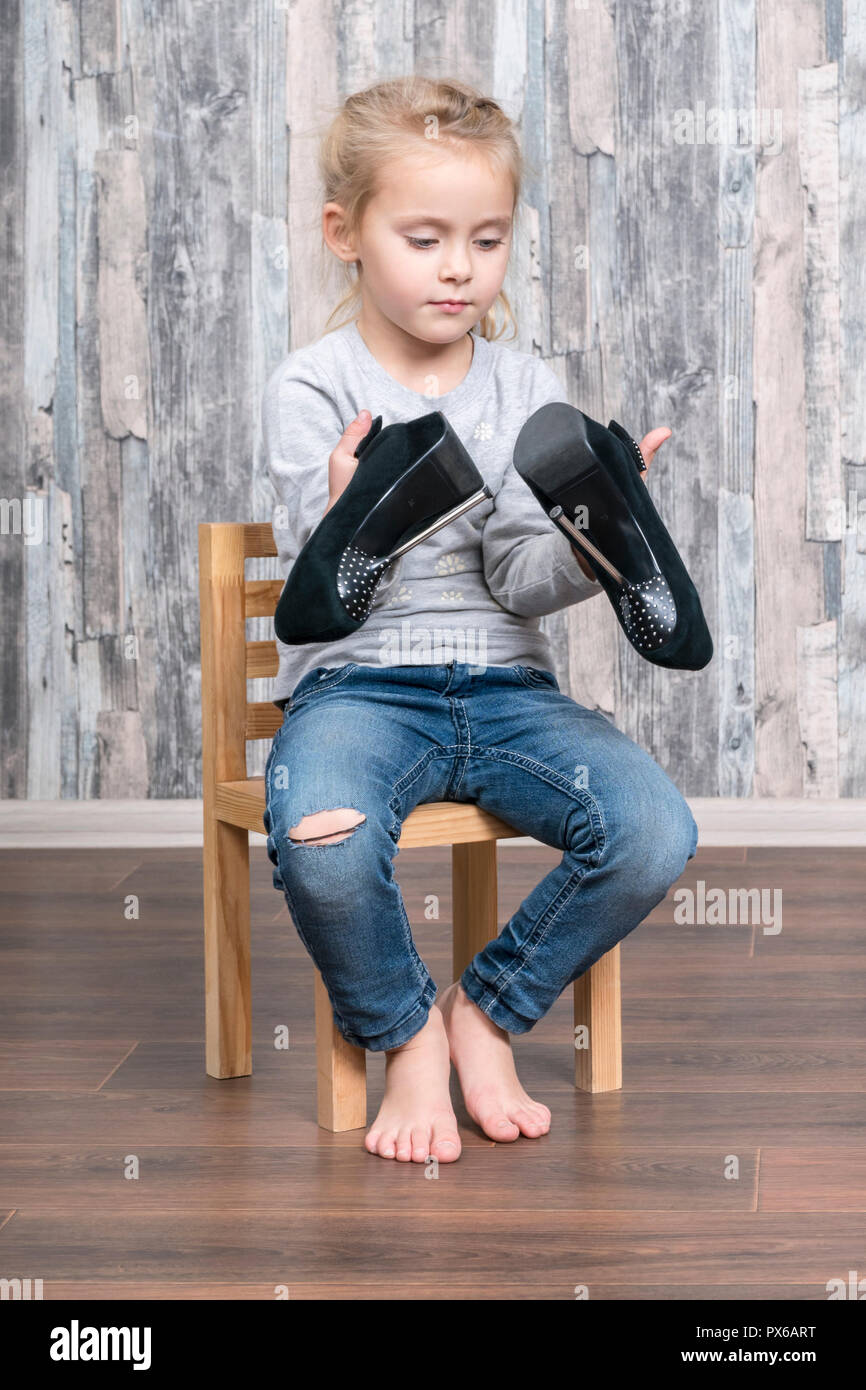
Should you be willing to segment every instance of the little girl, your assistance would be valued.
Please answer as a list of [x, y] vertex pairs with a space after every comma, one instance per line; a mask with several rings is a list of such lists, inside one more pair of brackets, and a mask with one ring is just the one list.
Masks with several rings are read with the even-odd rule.
[[[637, 926], [664, 897], [697, 849], [697, 827], [682, 794], [655, 761], [605, 717], [561, 693], [539, 617], [604, 593], [588, 565], [544, 513], [511, 462], [520, 425], [543, 403], [568, 400], [560, 381], [540, 359], [496, 342], [494, 305], [511, 314], [503, 289], [521, 180], [521, 156], [511, 124], [499, 106], [461, 83], [414, 76], [382, 83], [348, 97], [325, 136], [319, 157], [324, 184], [323, 235], [354, 283], [331, 317], [348, 304], [356, 314], [288, 357], [267, 381], [262, 422], [270, 475], [279, 501], [272, 524], [284, 573], [354, 473], [353, 451], [379, 413], [385, 425], [441, 410], [459, 435], [494, 495], [402, 555], [381, 582], [365, 625], [339, 641], [290, 647], [280, 643], [275, 701], [285, 712], [265, 773], [268, 852], [299, 936], [323, 977], [339, 1031], [353, 1044], [387, 1054], [385, 1099], [364, 1141], [369, 1153], [405, 1161], [456, 1160], [461, 1146], [448, 1086], [453, 1060], [468, 1113], [497, 1142], [547, 1133], [551, 1112], [522, 1089], [508, 1035], [530, 1031], [566, 987]], [[530, 893], [504, 928], [441, 995], [416, 950], [393, 866], [403, 821], [419, 802], [474, 802], [525, 834], [564, 851], [561, 861]], [[647, 463], [670, 431], [657, 428], [640, 442]]]

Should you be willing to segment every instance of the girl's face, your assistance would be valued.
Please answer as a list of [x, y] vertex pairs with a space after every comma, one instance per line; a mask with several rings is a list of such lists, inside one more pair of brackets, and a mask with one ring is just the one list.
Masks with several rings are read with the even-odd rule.
[[367, 205], [354, 243], [355, 257], [360, 263], [362, 292], [382, 314], [415, 337], [431, 343], [455, 342], [483, 317], [503, 284], [511, 245], [514, 191], [510, 178], [477, 155], [445, 149], [423, 151], [390, 162], [381, 172], [378, 191]]

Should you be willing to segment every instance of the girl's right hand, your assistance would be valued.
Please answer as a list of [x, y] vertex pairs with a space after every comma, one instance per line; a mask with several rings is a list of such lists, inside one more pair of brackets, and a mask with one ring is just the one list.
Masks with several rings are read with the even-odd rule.
[[329, 511], [348, 485], [354, 475], [358, 462], [353, 453], [360, 440], [368, 433], [372, 420], [370, 411], [364, 408], [349, 424], [329, 458], [329, 499], [325, 514]]

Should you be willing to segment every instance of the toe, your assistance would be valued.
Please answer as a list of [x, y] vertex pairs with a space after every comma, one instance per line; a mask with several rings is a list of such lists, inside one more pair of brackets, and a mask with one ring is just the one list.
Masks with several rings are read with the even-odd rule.
[[430, 1153], [441, 1162], [448, 1162], [456, 1160], [459, 1156], [461, 1151], [461, 1142], [452, 1116], [438, 1122], [434, 1121], [432, 1140], [430, 1147]]
[[412, 1155], [412, 1146], [411, 1133], [408, 1127], [400, 1130], [397, 1138], [395, 1158], [400, 1161], [411, 1161]]
[[478, 1093], [463, 1096], [470, 1114], [487, 1136], [497, 1141], [508, 1142], [519, 1138], [520, 1130], [509, 1117], [502, 1099], [487, 1091], [483, 1090]]
[[508, 1112], [510, 1118], [518, 1127], [521, 1133], [529, 1137], [538, 1137], [545, 1132], [544, 1120], [527, 1106], [518, 1106]]
[[379, 1136], [376, 1152], [381, 1156], [392, 1159], [395, 1155], [395, 1134], [388, 1132], [382, 1132]]
[[430, 1129], [423, 1126], [415, 1126], [411, 1132], [411, 1157], [414, 1162], [424, 1162], [430, 1153]]
[[519, 1137], [520, 1128], [509, 1116], [499, 1111], [490, 1114], [481, 1116], [479, 1122], [485, 1133], [490, 1137], [503, 1142], [511, 1141]]

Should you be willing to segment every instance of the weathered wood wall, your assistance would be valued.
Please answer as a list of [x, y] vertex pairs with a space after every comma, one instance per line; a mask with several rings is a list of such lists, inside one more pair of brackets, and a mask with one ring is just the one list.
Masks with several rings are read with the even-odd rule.
[[[716, 641], [716, 658], [701, 674], [659, 671], [634, 654], [601, 601], [546, 618], [561, 654], [560, 680], [580, 702], [601, 708], [659, 759], [687, 795], [866, 796], [866, 374], [862, 371], [866, 308], [866, 0], [732, 0], [719, 7], [660, 0], [524, 0], [395, 5], [388, 0], [208, 0], [7, 0], [0, 34], [3, 245], [2, 507], [2, 796], [13, 797], [197, 796], [201, 787], [196, 545], [199, 520], [268, 519], [272, 500], [261, 452], [259, 406], [264, 380], [289, 349], [318, 337], [339, 287], [322, 257], [314, 154], [330, 109], [349, 91], [404, 70], [458, 75], [496, 96], [517, 122], [532, 166], [507, 286], [518, 313], [521, 349], [541, 352], [590, 415], [620, 418], [637, 435], [660, 423], [674, 430], [652, 467], [649, 487], [697, 582]], [[252, 753], [250, 772], [262, 771], [266, 745]], [[248, 635], [272, 635], [262, 619]]]

